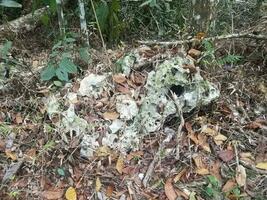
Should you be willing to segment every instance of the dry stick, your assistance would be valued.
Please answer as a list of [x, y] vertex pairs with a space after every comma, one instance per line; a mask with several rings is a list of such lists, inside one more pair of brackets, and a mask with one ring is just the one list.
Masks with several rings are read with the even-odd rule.
[[177, 111], [178, 114], [180, 118], [180, 122], [179, 126], [177, 130], [176, 141], [177, 141], [176, 148], [176, 159], [179, 160], [180, 158], [180, 146], [179, 144], [181, 140], [182, 132], [182, 128], [184, 127], [185, 121], [183, 117], [183, 113], [181, 105], [179, 105], [177, 101], [177, 97], [176, 94], [174, 94], [171, 90], [171, 96], [172, 94], [171, 99], [172, 97], [173, 101], [175, 104]]
[[[263, 40], [267, 40], [267, 37], [263, 35], [258, 35], [251, 33], [240, 33], [238, 34], [233, 34], [218, 36], [205, 38], [204, 40], [212, 40], [212, 41], [216, 40], [220, 40], [238, 38], [246, 38]], [[199, 39], [193, 38], [194, 39], [186, 40], [168, 41], [137, 41], [138, 43], [148, 45], [167, 45], [165, 46], [179, 45], [191, 43], [200, 41]]]
[[97, 25], [101, 40], [103, 48], [104, 48], [105, 53], [107, 57], [107, 59], [109, 63], [110, 67], [112, 63], [108, 56], [106, 46], [104, 41], [103, 36], [99, 22], [96, 12], [94, 5], [93, 0], [90, 0], [93, 11], [96, 21]]
[[146, 188], [149, 181], [153, 173], [155, 165], [158, 161], [159, 159], [159, 155], [162, 148], [161, 149], [161, 144], [158, 150], [158, 151], [154, 157], [152, 162], [150, 164], [146, 172], [146, 173], [145, 177], [144, 177], [142, 182], [145, 188]]

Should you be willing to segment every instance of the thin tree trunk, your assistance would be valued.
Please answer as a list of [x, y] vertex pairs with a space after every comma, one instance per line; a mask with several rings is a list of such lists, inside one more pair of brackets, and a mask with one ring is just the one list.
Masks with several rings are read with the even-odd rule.
[[89, 48], [89, 36], [88, 32], [86, 19], [85, 16], [84, 1], [82, 0], [78, 0], [79, 4], [80, 14], [80, 23], [82, 35], [83, 42], [84, 40], [86, 44]]
[[64, 17], [62, 0], [56, 0], [57, 8], [58, 20], [60, 32], [61, 37], [65, 37], [65, 30]]

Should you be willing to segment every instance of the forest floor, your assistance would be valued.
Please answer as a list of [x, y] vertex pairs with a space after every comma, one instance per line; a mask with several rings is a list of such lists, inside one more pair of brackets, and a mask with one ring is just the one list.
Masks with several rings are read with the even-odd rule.
[[[255, 49], [243, 53], [242, 64], [215, 66], [206, 67], [196, 64], [201, 70], [201, 76], [218, 86], [221, 96], [209, 105], [196, 110], [189, 114], [184, 116], [185, 122], [182, 128], [182, 137], [177, 145], [175, 138], [169, 141], [161, 148], [162, 141], [166, 139], [166, 134], [161, 130], [144, 139], [138, 151], [131, 151], [123, 156], [114, 150], [105, 147], [99, 148], [92, 159], [85, 159], [80, 157], [80, 138], [68, 136], [68, 143], [64, 140], [61, 134], [54, 125], [56, 122], [48, 118], [43, 99], [59, 91], [62, 98], [69, 91], [77, 91], [80, 79], [90, 72], [99, 73], [111, 70], [114, 62], [133, 47], [129, 46], [125, 47], [108, 51], [108, 54], [97, 51], [92, 51], [92, 62], [87, 70], [73, 77], [70, 88], [56, 88], [52, 85], [40, 81], [39, 71], [31, 73], [24, 69], [25, 74], [19, 73], [14, 74], [7, 81], [12, 87], [0, 96], [0, 176], [1, 183], [0, 199], [77, 199], [131, 199], [135, 200], [148, 199], [172, 200], [179, 199], [229, 199], [233, 200], [242, 199], [257, 199], [262, 200], [267, 198], [267, 115], [267, 68], [260, 57], [253, 60], [247, 55], [252, 55]], [[39, 44], [40, 39], [33, 37], [26, 37], [18, 38], [13, 47], [12, 54], [17, 59], [22, 59], [27, 65], [37, 68], [44, 65], [49, 56], [49, 50], [46, 45]], [[81, 99], [76, 103], [76, 114], [83, 117], [89, 122], [104, 122], [103, 114], [113, 108], [112, 103], [103, 98], [92, 101]], [[142, 90], [145, 82], [137, 84], [133, 81], [134, 75], [127, 78], [132, 84], [115, 87], [112, 93], [126, 93], [130, 90]], [[145, 54], [155, 54], [160, 52], [161, 46], [152, 46]], [[173, 130], [177, 130], [179, 124], [174, 119], [167, 123]], [[179, 144], [180, 158], [176, 160], [174, 151]], [[99, 126], [94, 129], [99, 132], [104, 132], [103, 127]], [[220, 45], [221, 49], [227, 49], [229, 43]], [[146, 77], [145, 69], [137, 72]], [[178, 48], [169, 47], [171, 51]]]

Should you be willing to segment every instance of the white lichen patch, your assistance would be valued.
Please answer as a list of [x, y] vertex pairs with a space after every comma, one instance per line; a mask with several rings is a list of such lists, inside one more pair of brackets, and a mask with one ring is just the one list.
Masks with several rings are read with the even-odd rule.
[[87, 76], [82, 80], [81, 79], [80, 85], [79, 92], [78, 90], [79, 95], [84, 96], [92, 97], [96, 98], [104, 91], [106, 86], [107, 86], [107, 75], [102, 75], [90, 74]]

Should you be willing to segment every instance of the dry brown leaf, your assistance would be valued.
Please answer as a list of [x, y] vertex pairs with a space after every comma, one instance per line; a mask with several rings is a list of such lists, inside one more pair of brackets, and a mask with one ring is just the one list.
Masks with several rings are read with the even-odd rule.
[[199, 144], [199, 140], [198, 139], [195, 135], [194, 133], [189, 133], [189, 137], [197, 146]]
[[139, 72], [135, 72], [133, 78], [132, 76], [132, 81], [137, 85], [141, 85], [145, 84], [145, 77]]
[[128, 86], [126, 85], [117, 85], [116, 88], [116, 90], [124, 94], [131, 94], [131, 93]]
[[262, 124], [256, 121], [252, 121], [254, 122], [250, 122], [250, 123], [246, 125], [246, 128], [251, 129], [255, 129], [262, 128]]
[[108, 187], [107, 185], [106, 196], [110, 198], [111, 197], [114, 190], [114, 186], [110, 185]]
[[210, 173], [211, 174], [217, 178], [218, 180], [222, 180], [221, 173], [220, 174], [221, 170], [221, 162], [218, 160], [215, 161], [211, 164]]
[[183, 169], [176, 175], [174, 179], [174, 183], [178, 182], [185, 173], [186, 173], [187, 169], [188, 168], [185, 168]]
[[211, 151], [209, 144], [207, 142], [207, 137], [204, 135], [200, 133], [201, 134], [198, 134], [199, 145], [206, 151], [210, 153]]
[[124, 167], [123, 156], [120, 155], [116, 163], [116, 168], [119, 173], [122, 174], [122, 171]]
[[245, 168], [241, 165], [238, 165], [236, 168], [236, 181], [238, 184], [238, 185], [242, 187], [243, 186], [245, 186], [246, 182], [246, 172]]
[[112, 153], [111, 149], [107, 146], [103, 146], [99, 147], [96, 151], [96, 156], [99, 157], [104, 157], [108, 156]]
[[256, 168], [260, 169], [267, 170], [267, 162], [261, 162], [257, 164], [256, 167]]
[[194, 162], [197, 168], [195, 171], [197, 174], [201, 175], [205, 175], [209, 174], [209, 171], [205, 165], [202, 160], [202, 157], [200, 156], [197, 156], [193, 157]]
[[26, 151], [25, 156], [26, 160], [31, 161], [36, 158], [36, 149], [35, 148], [31, 148], [33, 149], [28, 149], [30, 150]]
[[99, 192], [102, 186], [102, 184], [99, 177], [96, 178], [95, 188], [96, 192]]
[[46, 190], [48, 191], [43, 191], [41, 194], [41, 195], [44, 199], [51, 200], [61, 199], [63, 197], [64, 193], [64, 191], [62, 190]]
[[168, 199], [171, 200], [176, 200], [177, 196], [177, 195], [172, 184], [172, 179], [170, 178], [168, 178], [166, 182], [164, 187], [165, 193]]
[[206, 175], [210, 174], [209, 170], [205, 168], [197, 168], [195, 172], [200, 175]]
[[113, 76], [113, 81], [116, 83], [122, 84], [123, 83], [126, 81], [126, 78], [124, 74], [116, 74], [114, 75]]
[[201, 51], [197, 50], [192, 48], [192, 49], [189, 50], [188, 53], [191, 57], [196, 58], [197, 58], [201, 55]]
[[206, 126], [204, 127], [203, 128], [201, 132], [204, 133], [209, 136], [213, 136], [211, 137], [218, 135], [219, 133], [215, 130]]
[[70, 187], [66, 190], [65, 195], [66, 199], [69, 200], [77, 200], [77, 194], [75, 189], [76, 188]]
[[5, 152], [5, 153], [7, 157], [7, 158], [11, 158], [13, 161], [17, 160], [17, 156], [15, 152], [14, 154], [10, 149], [6, 149]]
[[0, 151], [4, 151], [5, 150], [5, 146], [6, 146], [4, 141], [3, 138], [2, 140], [0, 136]]
[[131, 152], [131, 153], [127, 155], [127, 160], [129, 161], [133, 159], [134, 158], [141, 158], [144, 154], [144, 152], [142, 151], [133, 151], [135, 152]]
[[223, 150], [219, 152], [218, 155], [224, 162], [228, 162], [232, 160], [234, 157], [234, 152], [231, 150]]
[[16, 124], [21, 124], [23, 121], [21, 114], [22, 113], [17, 113], [15, 116], [15, 120]]
[[103, 118], [106, 120], [114, 120], [118, 118], [119, 117], [119, 113], [115, 112], [106, 112], [103, 114]]
[[216, 135], [214, 138], [213, 138], [216, 145], [222, 145], [225, 140], [226, 142], [227, 138], [227, 137], [221, 134]]
[[222, 189], [222, 191], [226, 193], [227, 192], [231, 191], [237, 184], [235, 180], [231, 179], [229, 179], [225, 184]]

